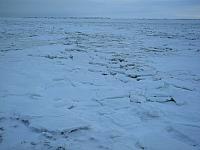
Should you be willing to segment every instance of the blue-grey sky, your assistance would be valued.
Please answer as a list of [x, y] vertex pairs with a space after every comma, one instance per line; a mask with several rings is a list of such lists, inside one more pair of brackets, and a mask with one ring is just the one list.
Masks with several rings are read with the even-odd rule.
[[196, 18], [200, 19], [200, 0], [0, 0], [0, 16], [22, 17], [41, 16], [68, 17], [72, 16], [79, 17], [95, 17], [93, 16], [101, 17], [124, 18]]

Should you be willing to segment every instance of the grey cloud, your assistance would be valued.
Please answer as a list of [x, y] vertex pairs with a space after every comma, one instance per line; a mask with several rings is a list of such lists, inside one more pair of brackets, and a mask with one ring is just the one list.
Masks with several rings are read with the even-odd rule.
[[22, 16], [20, 17], [27, 16], [59, 16], [63, 17], [74, 16], [81, 16], [79, 17], [88, 16], [113, 17], [116, 18], [200, 18], [200, 0], [0, 0], [0, 15], [3, 16]]

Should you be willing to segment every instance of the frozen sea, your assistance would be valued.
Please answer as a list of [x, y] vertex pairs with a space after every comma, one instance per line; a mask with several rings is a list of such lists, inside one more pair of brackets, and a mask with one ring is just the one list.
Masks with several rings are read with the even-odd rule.
[[0, 18], [0, 150], [200, 150], [200, 20], [162, 20], [83, 18]]

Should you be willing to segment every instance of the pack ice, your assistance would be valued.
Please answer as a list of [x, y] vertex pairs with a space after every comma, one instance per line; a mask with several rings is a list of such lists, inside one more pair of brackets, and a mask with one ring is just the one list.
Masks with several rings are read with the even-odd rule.
[[200, 20], [154, 20], [87, 18], [0, 18], [0, 150], [102, 150], [200, 150], [200, 144]]

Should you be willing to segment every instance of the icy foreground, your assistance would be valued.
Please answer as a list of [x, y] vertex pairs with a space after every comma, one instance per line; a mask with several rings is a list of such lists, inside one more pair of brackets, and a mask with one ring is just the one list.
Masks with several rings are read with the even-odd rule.
[[101, 19], [43, 19], [39, 18], [11, 19], [1, 18], [0, 23], [0, 150], [44, 150], [48, 149], [53, 150], [151, 150], [200, 150], [200, 20], [123, 20]]

